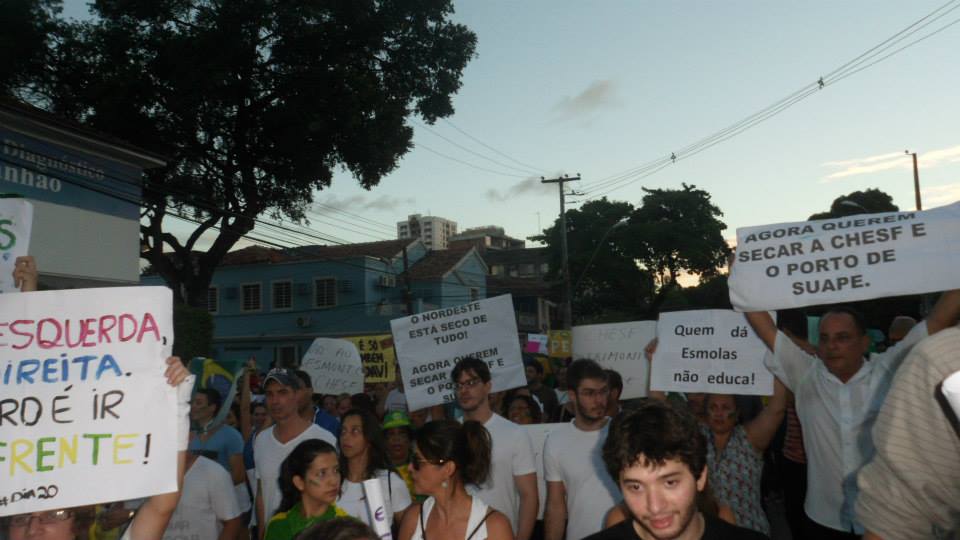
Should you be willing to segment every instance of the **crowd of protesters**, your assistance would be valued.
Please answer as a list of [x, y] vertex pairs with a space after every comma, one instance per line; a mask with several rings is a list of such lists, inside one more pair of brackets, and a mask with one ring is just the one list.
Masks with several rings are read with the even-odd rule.
[[[549, 540], [671, 538], [764, 538], [773, 535], [772, 515], [783, 514], [791, 538], [950, 538], [960, 523], [960, 439], [956, 419], [934, 396], [937, 384], [958, 366], [960, 291], [948, 291], [919, 324], [901, 317], [891, 324], [887, 351], [872, 353], [862, 315], [846, 307], [833, 307], [820, 318], [816, 346], [804, 340], [805, 329], [788, 311], [775, 322], [766, 312], [746, 314], [749, 322], [769, 350], [764, 362], [775, 377], [774, 394], [765, 399], [719, 394], [671, 394], [649, 391], [649, 397], [622, 401], [623, 378], [593, 361], [524, 356], [527, 385], [495, 393], [488, 363], [471, 357], [460, 360], [449, 374], [456, 402], [415, 411], [409, 410], [402, 384], [368, 384], [363, 394], [317, 395], [307, 372], [291, 367], [276, 367], [260, 373], [252, 360], [238, 382], [236, 396], [223, 396], [211, 388], [196, 389], [186, 406], [186, 371], [177, 358], [168, 359], [167, 382], [180, 385], [183, 439], [179, 477], [181, 493], [154, 497], [140, 503], [38, 512], [3, 519], [4, 538], [93, 539], [239, 540], [356, 539], [381, 538], [374, 530], [382, 520], [398, 540]], [[25, 257], [14, 274], [27, 291], [36, 289], [36, 263]], [[383, 515], [372, 514], [363, 482], [378, 484], [384, 502]], [[542, 448], [535, 448], [526, 425], [554, 423]], [[646, 348], [653, 362], [656, 340]], [[922, 447], [905, 450], [912, 441], [922, 441]], [[226, 400], [232, 402], [227, 414], [220, 414]]]

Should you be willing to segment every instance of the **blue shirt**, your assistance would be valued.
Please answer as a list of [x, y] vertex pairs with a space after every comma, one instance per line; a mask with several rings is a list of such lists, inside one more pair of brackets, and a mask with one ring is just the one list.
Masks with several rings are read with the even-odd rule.
[[242, 454], [244, 443], [242, 436], [235, 428], [225, 425], [215, 429], [205, 441], [201, 440], [197, 433], [192, 434], [188, 449], [192, 451], [198, 451], [209, 453], [211, 459], [215, 459], [220, 464], [232, 475], [232, 472], [229, 461], [231, 456], [235, 455]]
[[332, 433], [339, 440], [340, 429], [341, 425], [339, 420], [322, 409], [316, 406], [314, 406], [315, 413], [313, 421], [316, 425]]

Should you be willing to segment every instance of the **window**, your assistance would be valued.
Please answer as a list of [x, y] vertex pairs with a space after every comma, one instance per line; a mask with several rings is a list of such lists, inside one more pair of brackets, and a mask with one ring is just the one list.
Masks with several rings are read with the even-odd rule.
[[498, 276], [503, 275], [504, 273], [504, 269], [503, 265], [497, 264], [495, 265], [491, 265], [490, 267], [490, 271], [491, 275]]
[[272, 309], [277, 310], [290, 309], [292, 306], [292, 283], [289, 281], [279, 281], [272, 284]]
[[332, 307], [336, 306], [336, 278], [319, 278], [314, 280], [315, 292], [315, 307], [322, 308]]
[[218, 287], [209, 287], [207, 293], [207, 297], [206, 301], [207, 311], [211, 313], [217, 313], [219, 305], [218, 304]]
[[241, 285], [242, 295], [242, 300], [241, 311], [259, 311], [261, 308], [261, 287], [260, 283], [254, 283], [252, 284], [245, 284]]

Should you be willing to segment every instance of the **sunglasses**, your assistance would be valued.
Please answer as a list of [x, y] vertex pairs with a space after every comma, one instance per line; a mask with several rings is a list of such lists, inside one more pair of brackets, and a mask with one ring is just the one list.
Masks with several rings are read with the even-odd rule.
[[432, 460], [422, 459], [415, 456], [411, 458], [410, 464], [415, 471], [419, 471], [422, 464], [426, 463], [431, 465], [440, 466], [444, 464], [448, 460]]
[[8, 520], [10, 528], [23, 528], [27, 527], [35, 516], [42, 525], [50, 525], [66, 521], [74, 515], [72, 511], [66, 510], [55, 510], [33, 514], [24, 514], [11, 516]]

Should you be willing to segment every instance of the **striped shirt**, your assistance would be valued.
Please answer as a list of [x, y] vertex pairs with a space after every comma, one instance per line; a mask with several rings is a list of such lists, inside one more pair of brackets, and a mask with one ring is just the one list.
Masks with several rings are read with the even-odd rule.
[[876, 456], [861, 472], [858, 481], [861, 492], [856, 507], [857, 516], [867, 530], [889, 539], [905, 539], [948, 538], [945, 533], [960, 530], [960, 435], [952, 425], [938, 399], [940, 383], [953, 372], [960, 370], [960, 329], [954, 327], [940, 332], [917, 345], [900, 369], [880, 413], [873, 432]]

